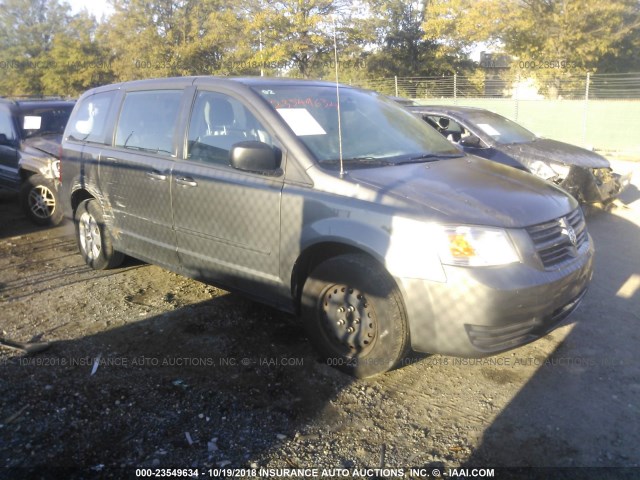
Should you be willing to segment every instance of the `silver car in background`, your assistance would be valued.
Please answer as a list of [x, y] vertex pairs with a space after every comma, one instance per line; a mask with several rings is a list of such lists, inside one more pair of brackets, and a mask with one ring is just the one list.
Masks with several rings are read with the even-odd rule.
[[427, 122], [453, 143], [457, 144], [467, 153], [530, 172], [561, 187], [570, 193], [582, 204], [597, 204], [606, 205], [614, 201], [630, 183], [632, 174], [622, 176], [612, 171], [609, 161], [598, 153], [571, 144], [537, 136], [517, 123], [493, 112], [481, 108], [457, 106], [422, 106], [415, 105], [406, 107]]

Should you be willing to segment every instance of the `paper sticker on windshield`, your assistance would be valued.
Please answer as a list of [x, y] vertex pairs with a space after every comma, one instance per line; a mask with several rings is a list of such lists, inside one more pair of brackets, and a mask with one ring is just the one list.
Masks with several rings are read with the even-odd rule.
[[489, 124], [481, 123], [480, 123], [476, 125], [480, 128], [487, 134], [493, 137], [495, 136], [499, 136], [501, 135], [499, 131], [498, 131], [493, 127]]
[[292, 129], [296, 135], [300, 136], [317, 135], [325, 135], [326, 131], [322, 127], [311, 114], [307, 109], [301, 108], [282, 108], [277, 110], [278, 112], [286, 122]]
[[39, 116], [26, 116], [24, 117], [23, 128], [25, 130], [39, 130], [41, 127], [41, 117]]

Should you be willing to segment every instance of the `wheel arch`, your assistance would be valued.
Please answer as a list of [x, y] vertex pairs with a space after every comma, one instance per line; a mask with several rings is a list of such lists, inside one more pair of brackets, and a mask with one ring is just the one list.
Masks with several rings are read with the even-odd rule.
[[403, 307], [406, 313], [406, 308], [402, 293], [402, 289], [395, 278], [388, 270], [385, 265], [384, 260], [374, 249], [366, 245], [356, 244], [349, 240], [331, 239], [333, 240], [320, 241], [307, 246], [301, 253], [295, 263], [291, 276], [291, 292], [294, 302], [294, 306], [296, 314], [300, 314], [301, 308], [301, 297], [304, 284], [312, 271], [320, 264], [332, 258], [347, 254], [363, 254], [380, 266], [389, 275], [399, 292]]
[[30, 177], [37, 174], [38, 172], [21, 167], [19, 170], [19, 174], [20, 180], [23, 183]]
[[72, 192], [70, 200], [72, 215], [74, 215], [79, 205], [84, 201], [90, 199], [96, 199], [96, 196], [86, 189], [80, 188]]

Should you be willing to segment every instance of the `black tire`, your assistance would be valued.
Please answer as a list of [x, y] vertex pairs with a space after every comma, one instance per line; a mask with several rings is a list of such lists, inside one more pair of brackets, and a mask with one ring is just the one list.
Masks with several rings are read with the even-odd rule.
[[347, 254], [329, 259], [315, 268], [305, 283], [302, 294], [302, 317], [310, 339], [326, 363], [359, 378], [374, 376], [394, 368], [407, 353], [409, 338], [406, 315], [399, 291], [390, 275], [373, 259], [363, 254]]
[[53, 181], [40, 174], [34, 174], [27, 178], [22, 185], [20, 193], [20, 200], [22, 208], [29, 219], [34, 223], [41, 226], [54, 226], [60, 223], [63, 218], [63, 214], [60, 205], [58, 193]]
[[117, 267], [124, 261], [124, 254], [113, 249], [113, 244], [111, 235], [105, 224], [102, 209], [98, 202], [94, 199], [89, 199], [82, 202], [78, 207], [74, 216], [74, 222], [78, 247], [86, 263], [94, 269], [99, 270], [103, 270]]

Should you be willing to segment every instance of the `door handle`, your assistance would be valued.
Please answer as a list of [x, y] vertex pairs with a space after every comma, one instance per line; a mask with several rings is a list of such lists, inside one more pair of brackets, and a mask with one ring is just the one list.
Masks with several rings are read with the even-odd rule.
[[188, 177], [176, 177], [176, 182], [178, 185], [191, 187], [195, 187], [197, 186], [197, 182], [192, 178]]
[[147, 178], [148, 177], [153, 180], [163, 181], [166, 180], [167, 176], [166, 174], [163, 174], [159, 172], [153, 171], [148, 171], [147, 173], [146, 171]]

